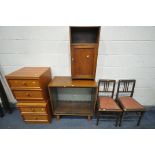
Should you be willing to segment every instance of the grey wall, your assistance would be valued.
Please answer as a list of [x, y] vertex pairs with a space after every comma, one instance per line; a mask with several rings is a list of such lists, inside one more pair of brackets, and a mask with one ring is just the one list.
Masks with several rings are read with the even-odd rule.
[[[102, 27], [101, 32], [99, 51], [97, 67], [96, 80], [100, 78], [120, 79], [127, 78], [134, 78], [137, 80], [134, 97], [144, 105], [155, 105], [155, 38], [155, 27], [137, 27], [105, 26], [107, 27]], [[58, 75], [70, 75], [70, 59], [69, 36], [69, 27], [19, 27], [0, 27], [0, 63], [5, 74], [7, 74], [15, 70], [24, 66], [50, 66], [52, 70], [53, 76]]]

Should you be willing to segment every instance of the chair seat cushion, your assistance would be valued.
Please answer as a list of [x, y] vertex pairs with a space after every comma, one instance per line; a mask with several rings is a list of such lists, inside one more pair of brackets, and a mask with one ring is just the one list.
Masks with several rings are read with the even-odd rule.
[[143, 106], [134, 99], [131, 97], [126, 96], [122, 96], [118, 98], [119, 101], [124, 111], [144, 111], [144, 106]]
[[121, 111], [121, 109], [114, 100], [110, 97], [99, 97], [99, 111]]

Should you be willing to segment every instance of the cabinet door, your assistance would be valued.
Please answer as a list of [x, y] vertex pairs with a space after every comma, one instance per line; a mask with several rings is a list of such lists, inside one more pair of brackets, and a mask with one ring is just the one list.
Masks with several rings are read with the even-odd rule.
[[72, 45], [71, 61], [72, 65], [72, 78], [93, 79], [95, 78], [96, 69], [97, 53], [97, 46], [95, 45]]

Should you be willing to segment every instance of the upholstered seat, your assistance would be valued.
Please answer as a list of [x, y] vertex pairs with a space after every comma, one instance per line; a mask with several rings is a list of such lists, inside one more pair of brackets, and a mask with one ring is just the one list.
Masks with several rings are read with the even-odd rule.
[[99, 111], [121, 111], [121, 109], [117, 104], [111, 97], [106, 97], [103, 96], [99, 97]]
[[132, 97], [126, 96], [122, 96], [118, 98], [119, 102], [121, 105], [124, 111], [138, 111], [136, 110], [140, 111], [144, 111], [144, 107], [134, 99]]

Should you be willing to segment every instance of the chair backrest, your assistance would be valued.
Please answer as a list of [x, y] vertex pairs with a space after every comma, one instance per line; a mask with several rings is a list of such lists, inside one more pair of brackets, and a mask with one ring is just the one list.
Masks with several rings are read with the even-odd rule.
[[119, 80], [118, 85], [116, 96], [116, 100], [120, 95], [120, 94], [124, 94], [120, 96], [128, 96], [132, 97], [133, 95], [135, 86], [136, 80], [132, 79], [134, 80]]
[[[114, 80], [100, 79], [98, 83], [98, 96], [109, 96], [113, 98], [115, 87], [115, 85], [116, 81]], [[105, 94], [103, 95], [99, 95], [99, 93]]]

